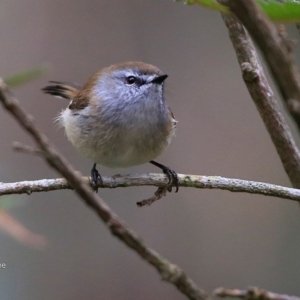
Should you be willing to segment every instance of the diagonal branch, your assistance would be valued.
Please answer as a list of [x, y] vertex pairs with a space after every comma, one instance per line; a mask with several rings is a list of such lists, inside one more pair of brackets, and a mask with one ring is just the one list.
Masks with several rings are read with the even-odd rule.
[[[267, 183], [228, 178], [217, 176], [208, 176], [192, 175], [178, 174], [180, 187], [186, 187], [204, 189], [216, 189], [227, 190], [233, 192], [243, 192], [253, 194], [258, 194], [268, 196], [272, 196], [285, 199], [300, 201], [300, 190]], [[55, 179], [44, 179], [32, 181], [24, 181], [12, 183], [0, 183], [0, 196], [12, 194], [30, 194], [34, 192], [44, 192], [65, 189], [71, 189], [70, 183], [69, 185], [65, 178], [59, 178]], [[110, 188], [146, 186], [165, 187], [166, 177], [162, 174], [152, 174], [121, 175], [117, 175], [110, 177], [103, 177], [103, 186], [99, 186], [99, 188]], [[87, 184], [91, 183], [88, 177], [83, 177], [82, 180]]]
[[[229, 32], [230, 37], [237, 55], [238, 60], [242, 71], [244, 81], [266, 127], [272, 140], [286, 172], [293, 186], [299, 188], [300, 186], [300, 153], [297, 147], [290, 130], [280, 110], [278, 103], [274, 97], [273, 92], [268, 82], [252, 42], [240, 21], [233, 14], [224, 14], [222, 16]], [[235, 3], [240, 1], [231, 1]]]
[[292, 49], [291, 42], [286, 39], [286, 37], [279, 32], [276, 27], [261, 10], [256, 2], [252, 0], [217, 0], [222, 4], [228, 6], [233, 13], [241, 20], [261, 50], [286, 105], [300, 131], [300, 91], [299, 74], [292, 53]]
[[40, 132], [34, 122], [32, 117], [25, 112], [20, 106], [18, 101], [12, 95], [3, 81], [0, 79], [0, 101], [4, 107], [32, 137], [43, 152], [45, 158], [48, 164], [64, 176], [75, 191], [80, 197], [98, 216], [106, 225], [112, 233], [133, 250], [156, 269], [164, 280], [172, 284], [190, 299], [199, 300], [209, 300], [210, 298], [206, 292], [201, 289], [177, 266], [168, 261], [153, 250], [147, 247], [140, 237], [126, 226], [124, 222], [114, 213], [102, 199], [98, 197], [70, 164], [55, 148], [45, 135]]

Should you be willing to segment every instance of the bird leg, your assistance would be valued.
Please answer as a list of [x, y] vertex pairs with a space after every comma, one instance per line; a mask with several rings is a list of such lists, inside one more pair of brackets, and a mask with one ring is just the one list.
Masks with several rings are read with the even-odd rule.
[[176, 188], [175, 193], [177, 193], [179, 189], [179, 181], [177, 173], [173, 170], [168, 167], [165, 166], [159, 163], [152, 160], [151, 159], [150, 163], [156, 166], [161, 169], [166, 176], [167, 176], [168, 180], [169, 180], [167, 184], [168, 186], [167, 190], [170, 192], [172, 191], [172, 186], [174, 185]]
[[98, 185], [103, 185], [103, 181], [101, 176], [100, 174], [96, 168], [96, 163], [94, 163], [93, 168], [91, 170], [91, 185], [93, 189], [97, 192], [98, 192]]

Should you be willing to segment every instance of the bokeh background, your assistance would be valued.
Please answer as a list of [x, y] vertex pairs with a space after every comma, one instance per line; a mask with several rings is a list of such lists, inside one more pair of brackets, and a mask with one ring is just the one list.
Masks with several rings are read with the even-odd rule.
[[[78, 170], [89, 175], [92, 163], [79, 155], [68, 142], [63, 131], [54, 125], [53, 119], [68, 102], [42, 94], [40, 90], [50, 80], [74, 81], [82, 84], [95, 71], [113, 63], [131, 60], [141, 60], [156, 65], [170, 76], [166, 83], [166, 97], [179, 122], [176, 136], [168, 150], [157, 159], [181, 173], [223, 176], [261, 181], [291, 186], [266, 130], [244, 85], [231, 43], [219, 14], [196, 6], [185, 6], [172, 0], [114, 1], [2, 0], [0, 12], [0, 75], [5, 76], [46, 63], [50, 66], [50, 72], [44, 77], [34, 82], [15, 89], [15, 93], [23, 105], [35, 118], [39, 126]], [[242, 288], [257, 286], [280, 293], [300, 295], [300, 236], [300, 208], [295, 202], [275, 198], [212, 190], [181, 189], [177, 194], [170, 194], [152, 206], [140, 209], [135, 206], [136, 201], [149, 197], [155, 188], [133, 188], [100, 190], [99, 194], [121, 218], [143, 238], [148, 245], [179, 266], [200, 286], [209, 292], [219, 286]], [[63, 299], [186, 299], [171, 285], [163, 282], [153, 268], [140, 259], [136, 254], [113, 237], [95, 214], [70, 191], [58, 191], [46, 193], [37, 193], [30, 196], [15, 196], [12, 200], [20, 204], [10, 210], [11, 215], [32, 231], [47, 237], [48, 245], [39, 251], [23, 245], [0, 231], [0, 262], [7, 265], [6, 269], [0, 269], [0, 296], [2, 300]], [[11, 145], [14, 140], [33, 145], [32, 141], [8, 114], [0, 109], [0, 181], [7, 182], [58, 177], [40, 158], [14, 152]], [[151, 164], [124, 170], [112, 170], [100, 168], [102, 174], [158, 172]], [[294, 27], [288, 27], [290, 35], [297, 40], [299, 36]], [[299, 140], [293, 124], [289, 121], [298, 144]]]

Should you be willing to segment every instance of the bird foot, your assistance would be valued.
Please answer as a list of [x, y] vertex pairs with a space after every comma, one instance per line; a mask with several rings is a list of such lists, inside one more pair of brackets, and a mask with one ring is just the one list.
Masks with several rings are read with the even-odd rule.
[[101, 176], [97, 169], [96, 170], [96, 165], [95, 163], [91, 171], [91, 185], [93, 189], [97, 194], [98, 190], [98, 186], [100, 185], [103, 185], [103, 181]]

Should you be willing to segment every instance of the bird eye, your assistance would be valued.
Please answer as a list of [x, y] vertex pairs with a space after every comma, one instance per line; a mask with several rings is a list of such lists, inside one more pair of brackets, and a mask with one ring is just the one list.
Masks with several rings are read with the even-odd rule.
[[126, 76], [126, 83], [129, 85], [133, 85], [136, 81], [136, 77], [132, 76], [128, 76], [127, 78]]

